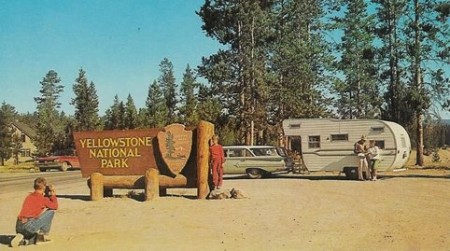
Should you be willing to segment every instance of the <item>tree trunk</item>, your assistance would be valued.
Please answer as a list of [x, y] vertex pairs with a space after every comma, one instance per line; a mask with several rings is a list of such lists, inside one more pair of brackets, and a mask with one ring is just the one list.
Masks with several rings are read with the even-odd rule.
[[[420, 66], [421, 60], [420, 53], [421, 55], [420, 46], [421, 46], [420, 41], [420, 29], [419, 31], [420, 23], [419, 25], [420, 19], [419, 0], [414, 0], [414, 8], [415, 12], [414, 29], [415, 34], [414, 43], [414, 83], [416, 88], [420, 95], [424, 95], [422, 90], [423, 88], [421, 73], [421, 68]], [[422, 107], [419, 107], [416, 112], [417, 114], [417, 148], [416, 165], [423, 166], [424, 162], [423, 155], [423, 114]]]
[[417, 146], [416, 161], [416, 165], [421, 166], [425, 165], [424, 164], [424, 158], [423, 154], [424, 150], [423, 137], [423, 114], [419, 113], [417, 116]]

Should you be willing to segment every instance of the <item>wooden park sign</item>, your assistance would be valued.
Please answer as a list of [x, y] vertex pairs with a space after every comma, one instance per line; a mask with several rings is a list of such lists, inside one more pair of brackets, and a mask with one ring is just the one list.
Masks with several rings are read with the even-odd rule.
[[208, 176], [209, 140], [214, 132], [214, 126], [209, 122], [201, 121], [197, 128], [188, 130], [182, 124], [175, 124], [169, 125], [164, 128], [159, 128], [132, 130], [88, 131], [74, 133], [75, 145], [80, 162], [82, 177], [90, 177], [91, 200], [98, 200], [103, 198], [105, 192], [112, 194], [112, 188], [145, 188], [146, 201], [165, 193], [166, 189], [172, 187], [189, 187], [198, 189], [198, 198], [206, 198], [208, 191]]
[[188, 159], [191, 152], [192, 142], [192, 131], [185, 130], [184, 125], [174, 124], [166, 127], [165, 126], [165, 130], [159, 131], [157, 136], [162, 159], [163, 159], [168, 168], [173, 175], [179, 174], [186, 164]]

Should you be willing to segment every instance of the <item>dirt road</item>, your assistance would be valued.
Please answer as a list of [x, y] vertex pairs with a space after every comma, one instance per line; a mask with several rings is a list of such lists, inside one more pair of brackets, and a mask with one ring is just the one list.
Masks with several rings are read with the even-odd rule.
[[[61, 185], [58, 189], [60, 207], [54, 221], [52, 231], [53, 243], [20, 248], [16, 250], [226, 250], [433, 250], [450, 250], [450, 170], [418, 170], [398, 173], [385, 173], [381, 180], [374, 182], [361, 182], [330, 178], [300, 178], [293, 176], [259, 180], [241, 179], [227, 179], [224, 184], [226, 189], [236, 188], [242, 191], [248, 198], [236, 200], [193, 200], [196, 191], [192, 189], [169, 189], [169, 196], [150, 202], [144, 202], [124, 196], [118, 196], [97, 202], [89, 201], [89, 191], [85, 182]], [[7, 240], [14, 232], [15, 219], [25, 194], [20, 193], [0, 193], [0, 250], [7, 250]], [[123, 194], [128, 191], [122, 190], [115, 194]]]

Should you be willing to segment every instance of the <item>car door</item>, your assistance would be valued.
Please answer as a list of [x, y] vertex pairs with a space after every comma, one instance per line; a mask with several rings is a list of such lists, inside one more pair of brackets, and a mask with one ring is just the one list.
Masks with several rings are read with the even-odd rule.
[[255, 168], [263, 170], [267, 172], [273, 172], [278, 170], [283, 167], [284, 167], [284, 158], [278, 154], [277, 149], [274, 147], [263, 147], [265, 148], [258, 147], [260, 148], [253, 147], [255, 148], [251, 148], [251, 149], [255, 155], [251, 162], [247, 163], [248, 167]]
[[252, 153], [246, 148], [227, 148], [229, 149], [225, 149], [225, 158], [226, 160], [224, 166], [224, 173], [227, 174], [245, 174], [247, 168], [251, 162], [251, 161], [253, 157]]

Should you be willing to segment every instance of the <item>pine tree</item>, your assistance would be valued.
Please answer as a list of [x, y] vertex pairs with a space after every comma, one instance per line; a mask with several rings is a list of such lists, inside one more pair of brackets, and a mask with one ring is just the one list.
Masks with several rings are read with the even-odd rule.
[[199, 68], [199, 73], [211, 83], [215, 92], [220, 98], [222, 103], [227, 105], [226, 109], [229, 114], [237, 118], [236, 128], [239, 132], [239, 143], [252, 144], [255, 131], [253, 125], [264, 125], [266, 120], [265, 104], [267, 99], [268, 92], [265, 80], [266, 74], [265, 70], [268, 35], [270, 34], [268, 14], [272, 4], [267, 1], [234, 1], [206, 1], [197, 14], [203, 19], [202, 29], [206, 31], [207, 35], [216, 39], [222, 44], [227, 45], [226, 50], [221, 50], [208, 58], [204, 58], [202, 64]]
[[380, 109], [379, 91], [374, 80], [376, 72], [374, 57], [374, 49], [373, 45], [374, 37], [372, 30], [374, 25], [372, 16], [367, 15], [367, 4], [362, 0], [345, 0], [347, 10], [343, 18], [338, 19], [338, 23], [344, 31], [344, 35], [342, 38], [342, 42], [338, 47], [341, 52], [341, 58], [338, 63], [338, 68], [346, 78], [334, 87], [338, 93], [338, 104], [337, 102], [338, 113], [344, 118], [373, 118], [371, 111]]
[[375, 31], [376, 35], [381, 39], [381, 47], [377, 49], [378, 71], [378, 82], [385, 86], [386, 91], [384, 95], [385, 103], [385, 107], [382, 111], [382, 118], [387, 120], [394, 121], [406, 126], [411, 123], [411, 110], [407, 106], [407, 92], [404, 79], [405, 75], [405, 67], [403, 66], [405, 61], [405, 43], [402, 39], [403, 22], [406, 4], [406, 0], [371, 0], [377, 5], [377, 25]]
[[109, 108], [106, 111], [105, 120], [105, 124], [104, 126], [106, 130], [111, 130], [118, 129], [120, 130], [125, 129], [125, 107], [123, 102], [119, 100], [119, 98], [117, 94], [114, 98], [113, 105]]
[[98, 114], [98, 108], [99, 104], [98, 97], [96, 93], [95, 85], [92, 81], [88, 86], [88, 81], [86, 77], [86, 73], [83, 69], [79, 69], [79, 74], [73, 86], [73, 89], [75, 96], [72, 100], [71, 104], [75, 106], [75, 119], [76, 123], [75, 130], [80, 131], [87, 131], [99, 129], [100, 121]]
[[127, 129], [134, 129], [138, 127], [139, 127], [139, 121], [137, 109], [134, 103], [134, 101], [130, 93], [127, 98], [127, 102], [125, 105], [125, 114], [124, 127]]
[[[416, 129], [417, 140], [416, 144], [417, 152], [416, 164], [420, 166], [424, 165], [423, 152], [424, 145], [423, 134], [423, 120], [425, 111], [429, 108], [432, 102], [433, 96], [437, 96], [443, 92], [448, 96], [448, 80], [443, 82], [438, 80], [443, 78], [443, 70], [438, 66], [448, 67], [449, 61], [448, 45], [450, 41], [448, 20], [449, 14], [447, 1], [435, 0], [412, 0], [408, 2], [407, 11], [410, 15], [406, 24], [407, 52], [410, 57], [409, 72], [410, 83], [408, 97], [412, 109], [415, 113]], [[434, 64], [434, 68], [428, 67]], [[442, 77], [436, 78], [437, 75]], [[447, 5], [447, 8], [442, 7]]]
[[270, 124], [277, 124], [277, 132], [280, 131], [282, 119], [295, 117], [300, 118], [325, 116], [329, 101], [323, 97], [323, 89], [329, 87], [330, 77], [326, 74], [330, 71], [332, 59], [331, 46], [324, 38], [326, 30], [322, 20], [326, 14], [326, 1], [308, 1], [278, 0], [272, 12], [272, 21], [274, 29], [274, 41], [271, 45], [270, 72], [271, 76], [268, 80], [270, 84]]
[[218, 98], [215, 98], [212, 93], [211, 89], [204, 85], [200, 85], [199, 87], [198, 102], [197, 111], [199, 119], [209, 121], [215, 124], [219, 124], [221, 123], [217, 123], [220, 115], [221, 113], [222, 106]]
[[144, 128], [149, 127], [150, 122], [148, 116], [148, 111], [146, 107], [141, 107], [143, 108], [139, 108], [138, 113], [138, 120], [139, 128]]
[[198, 120], [196, 108], [197, 108], [197, 98], [194, 90], [198, 87], [198, 83], [196, 83], [196, 78], [195, 78], [193, 70], [187, 65], [185, 72], [183, 76], [183, 80], [181, 84], [181, 91], [182, 95], [180, 99], [182, 103], [180, 110], [180, 114], [182, 115], [183, 119], [185, 125], [191, 126], [196, 124]]
[[177, 108], [176, 105], [177, 105], [176, 82], [174, 75], [173, 68], [173, 64], [165, 57], [159, 65], [161, 74], [158, 80], [161, 89], [164, 95], [165, 102], [167, 109], [167, 119], [166, 124], [170, 124], [175, 122], [177, 120], [176, 115]]
[[55, 139], [53, 143], [53, 150], [58, 150], [57, 154], [61, 154], [59, 152], [63, 154], [67, 154], [71, 152], [75, 147], [73, 136], [72, 134], [74, 130], [76, 122], [72, 116], [67, 116], [64, 111], [59, 113], [57, 123], [55, 123]]
[[167, 118], [168, 114], [168, 111], [163, 92], [161, 90], [159, 85], [157, 81], [154, 81], [149, 87], [148, 95], [146, 102], [146, 109], [148, 121], [148, 126], [155, 128], [166, 126], [168, 122]]
[[12, 129], [11, 131], [12, 135], [11, 142], [11, 152], [14, 159], [14, 165], [20, 164], [19, 163], [19, 153], [23, 147], [21, 135], [16, 132], [16, 129]]
[[60, 84], [61, 81], [56, 71], [50, 70], [40, 83], [41, 87], [40, 92], [40, 96], [34, 98], [37, 104], [37, 112], [38, 116], [37, 127], [37, 135], [34, 142], [36, 146], [39, 155], [44, 155], [52, 152], [55, 141], [57, 140], [56, 135], [58, 135], [59, 114], [57, 109], [61, 106], [58, 100], [60, 94], [63, 90], [63, 85]]
[[0, 108], [0, 165], [4, 167], [4, 161], [9, 159], [12, 155], [11, 147], [13, 147], [14, 143], [12, 140], [12, 132], [10, 124], [13, 120], [16, 113], [15, 108], [12, 106], [3, 102]]

